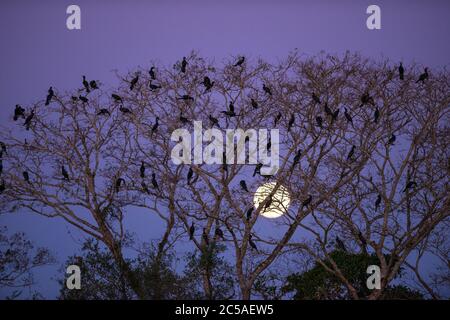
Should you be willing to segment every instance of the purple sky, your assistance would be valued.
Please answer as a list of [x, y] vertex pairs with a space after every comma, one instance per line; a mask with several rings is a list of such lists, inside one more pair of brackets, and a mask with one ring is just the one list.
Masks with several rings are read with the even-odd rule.
[[[41, 1], [1, 0], [0, 5], [0, 37], [1, 41], [0, 78], [0, 125], [3, 126], [12, 121], [13, 106], [17, 103], [27, 106], [35, 100], [44, 98], [50, 84], [60, 90], [79, 87], [82, 75], [100, 80], [108, 86], [115, 84], [114, 68], [123, 73], [139, 65], [148, 66], [150, 58], [171, 65], [192, 50], [196, 50], [205, 57], [214, 58], [219, 64], [225, 58], [242, 54], [252, 58], [261, 58], [272, 61], [283, 58], [294, 48], [311, 56], [319, 52], [342, 53], [347, 50], [356, 51], [374, 58], [387, 57], [396, 62], [402, 60], [406, 64], [413, 61], [432, 67], [448, 66], [450, 61], [450, 42], [448, 36], [450, 29], [450, 0], [420, 1], [385, 1], [345, 0], [288, 1], [252, 0], [244, 2], [235, 0], [219, 1], [173, 1], [163, 0], [147, 1], [141, 0], [117, 1]], [[21, 213], [13, 215], [0, 215], [0, 225], [7, 225], [10, 231], [25, 231], [38, 246], [46, 246], [56, 251], [60, 264], [79, 247], [78, 240], [83, 236], [59, 220], [38, 217]], [[138, 234], [141, 240], [149, 241], [160, 234], [148, 215], [138, 212], [131, 214], [127, 221], [130, 228]], [[58, 285], [49, 279], [56, 274], [57, 267], [49, 267], [37, 273], [38, 284], [35, 288], [49, 297], [55, 297]], [[66, 29], [66, 7], [71, 4], [80, 5], [82, 13], [82, 30], [70, 31]], [[371, 4], [380, 5], [382, 14], [382, 29], [370, 31], [366, 27], [366, 7]]]

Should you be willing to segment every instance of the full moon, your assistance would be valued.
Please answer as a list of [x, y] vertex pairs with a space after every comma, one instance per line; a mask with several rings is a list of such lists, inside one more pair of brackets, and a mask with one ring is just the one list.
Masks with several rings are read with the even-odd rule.
[[[288, 190], [284, 186], [280, 185], [277, 190], [273, 195], [271, 205], [266, 209], [262, 208], [261, 215], [267, 218], [277, 218], [283, 215], [287, 210], [289, 206], [290, 202], [290, 196]], [[270, 182], [262, 185], [257, 189], [254, 195], [254, 203], [255, 209], [267, 198], [276, 186], [276, 182]]]

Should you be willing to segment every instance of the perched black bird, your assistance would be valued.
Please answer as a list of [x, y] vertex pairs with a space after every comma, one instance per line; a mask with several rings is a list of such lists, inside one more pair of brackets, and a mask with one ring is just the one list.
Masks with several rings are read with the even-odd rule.
[[110, 113], [108, 109], [104, 108], [102, 108], [102, 110], [101, 108], [97, 114], [98, 115], [110, 115]]
[[78, 97], [74, 96], [71, 96], [71, 99], [73, 103], [76, 103], [78, 101]]
[[149, 71], [149, 74], [152, 80], [156, 80], [155, 68], [156, 67], [152, 66]]
[[260, 174], [261, 174], [261, 171], [260, 171], [263, 165], [262, 163], [258, 163], [255, 167], [254, 173], [253, 174], [253, 178], [257, 173]]
[[351, 160], [354, 154], [356, 147], [355, 145], [352, 145], [352, 147], [347, 156], [347, 160]]
[[312, 95], [312, 99], [315, 104], [320, 104], [321, 102], [319, 97], [313, 92]]
[[1, 194], [6, 190], [6, 186], [4, 180], [2, 180], [2, 183], [0, 185], [0, 194]]
[[396, 138], [395, 134], [392, 133], [390, 138], [389, 139], [387, 144], [389, 145], [393, 145], [396, 140]]
[[226, 152], [224, 151], [222, 155], [222, 169], [226, 172], [228, 173], [228, 169], [227, 162]]
[[205, 76], [202, 83], [203, 84], [205, 88], [205, 89], [204, 93], [205, 92], [209, 91], [213, 87], [215, 82], [211, 82], [210, 78], [207, 76]]
[[378, 123], [379, 118], [380, 116], [380, 112], [378, 107], [376, 107], [376, 109], [374, 113], [374, 123]]
[[91, 80], [89, 84], [90, 84], [90, 86], [93, 90], [98, 89], [98, 86], [96, 81], [95, 80]]
[[70, 181], [69, 175], [67, 171], [64, 166], [61, 166], [61, 172], [64, 179], [65, 180]]
[[193, 238], [195, 231], [195, 226], [194, 222], [192, 222], [189, 230], [189, 239], [192, 240], [193, 240]]
[[350, 114], [348, 112], [346, 108], [344, 108], [344, 115], [347, 121], [353, 124], [352, 118]]
[[217, 125], [219, 128], [219, 123], [218, 119], [214, 117], [211, 115], [209, 115], [209, 119], [211, 123], [212, 126]]
[[[0, 156], [0, 177], [2, 175], [3, 169], [3, 162]], [[1, 157], [1, 152], [0, 155]]]
[[258, 251], [257, 247], [253, 240], [252, 239], [252, 235], [249, 235], [248, 242], [250, 246], [253, 250]]
[[80, 95], [79, 98], [83, 103], [88, 103], [88, 98]]
[[302, 210], [304, 206], [305, 207], [306, 207], [311, 203], [312, 199], [312, 195], [309, 195], [307, 199], [305, 199], [302, 203]]
[[361, 103], [360, 107], [364, 106], [365, 105], [370, 104], [374, 105], [374, 101], [373, 96], [372, 98], [367, 90], [361, 97]]
[[193, 171], [192, 167], [190, 167], [187, 175], [187, 184], [190, 185], [192, 177], [193, 177]]
[[320, 128], [323, 128], [323, 120], [321, 116], [318, 116], [314, 119], [316, 119], [317, 126]]
[[123, 101], [121, 97], [122, 96], [120, 96], [116, 94], [113, 94], [111, 95], [115, 102], [119, 102], [122, 103]]
[[153, 91], [154, 91], [161, 88], [161, 85], [156, 85], [151, 82], [153, 81], [150, 81], [149, 86], [150, 90]]
[[154, 132], [155, 133], [157, 130], [159, 126], [159, 117], [156, 117], [154, 125], [152, 127], [151, 132], [152, 136]]
[[14, 112], [14, 121], [17, 121], [19, 117], [25, 118], [25, 109], [23, 108], [18, 104], [16, 104]]
[[366, 253], [367, 253], [367, 248], [366, 250], [367, 244], [367, 242], [364, 236], [361, 231], [358, 231], [358, 238], [360, 241], [362, 245], [363, 252]]
[[180, 111], [179, 120], [180, 120], [182, 124], [189, 124], [190, 122], [190, 120], [183, 116], [181, 112]]
[[245, 59], [244, 55], [243, 57], [242, 55], [234, 65], [235, 67], [240, 66], [244, 63]]
[[333, 112], [332, 111], [329, 107], [327, 102], [325, 102], [324, 109], [326, 114], [330, 116], [333, 116]]
[[181, 72], [184, 73], [186, 72], [186, 68], [188, 63], [186, 59], [186, 57], [183, 57], [181, 64]]
[[333, 121], [337, 120], [340, 110], [341, 109], [338, 109], [334, 111], [331, 116], [332, 116], [332, 121]]
[[1, 152], [0, 153], [0, 157], [1, 159], [1, 155], [4, 153], [7, 154], [7, 149], [6, 144], [2, 141], [0, 141]]
[[27, 171], [23, 171], [22, 175], [23, 175], [24, 180], [28, 183], [30, 183], [29, 173]]
[[121, 185], [123, 184], [121, 183], [125, 183], [125, 180], [122, 178], [117, 178], [115, 182], [115, 192], [118, 193], [119, 193]]
[[145, 178], [145, 165], [144, 161], [141, 161], [140, 172], [140, 176], [141, 178]]
[[226, 111], [222, 111], [222, 113], [229, 117], [233, 117], [236, 116], [236, 115], [233, 102], [230, 102], [229, 105], [229, 109]]
[[375, 211], [378, 211], [378, 209], [381, 203], [382, 198], [380, 194], [379, 193], [375, 202]]
[[225, 240], [223, 232], [218, 226], [215, 230], [215, 237], [218, 238], [222, 238], [220, 239]]
[[344, 244], [341, 239], [337, 236], [336, 237], [336, 244], [338, 249], [342, 251], [347, 252], [346, 248]]
[[[268, 141], [266, 145], [266, 150], [269, 152], [271, 152], [271, 138], [269, 135]], [[250, 141], [248, 140], [248, 136], [246, 136], [246, 142]]]
[[239, 182], [240, 186], [244, 191], [249, 192], [249, 191], [246, 184], [245, 180], [242, 180]]
[[287, 131], [289, 132], [291, 128], [295, 121], [295, 117], [294, 114], [292, 114], [290, 119], [288, 123], [288, 127]]
[[137, 73], [134, 78], [131, 80], [130, 85], [130, 91], [133, 91], [134, 87], [135, 87], [139, 80], [139, 76]]
[[158, 190], [159, 190], [159, 188], [156, 178], [156, 174], [154, 173], [152, 173], [152, 181], [151, 181], [154, 188]]
[[408, 181], [408, 182], [405, 187], [403, 191], [404, 192], [405, 192], [410, 189], [417, 186], [417, 183], [414, 181]]
[[272, 96], [272, 93], [270, 87], [266, 86], [266, 84], [263, 84], [263, 91], [269, 95], [270, 96]]
[[276, 126], [279, 121], [282, 117], [282, 115], [280, 111], [275, 118], [274, 121], [274, 126]]
[[207, 247], [208, 245], [209, 247], [209, 241], [208, 234], [206, 232], [206, 228], [203, 228], [203, 230], [202, 237]]
[[424, 71], [425, 72], [421, 74], [416, 82], [416, 83], [421, 82], [423, 82], [428, 79], [429, 75], [428, 72], [428, 68], [425, 68]]
[[150, 189], [149, 191], [148, 187], [144, 181], [142, 181], [141, 184], [143, 191], [147, 193], [148, 194], [150, 194]]
[[402, 62], [400, 62], [400, 64], [398, 68], [399, 74], [399, 76], [400, 80], [404, 80], [404, 68], [402, 64]]
[[25, 120], [24, 125], [26, 128], [26, 130], [29, 130], [30, 128], [31, 122], [34, 117], [34, 110], [32, 110], [30, 114], [29, 114]]
[[252, 98], [251, 99], [251, 104], [254, 109], [257, 109], [258, 108], [258, 104], [256, 100]]
[[52, 99], [54, 95], [54, 92], [51, 86], [48, 90], [48, 94], [47, 95], [45, 104], [46, 106], [50, 104], [51, 100]]
[[246, 219], [248, 222], [251, 218], [252, 214], [254, 210], [254, 207], [253, 206], [249, 208], [246, 213]]
[[271, 205], [273, 201], [273, 199], [271, 195], [270, 195], [265, 199], [267, 199], [264, 207], [264, 211], [268, 209]]
[[177, 98], [177, 100], [192, 101], [195, 99], [191, 96], [186, 94], [184, 95], [183, 95]]
[[299, 162], [301, 157], [301, 151], [300, 149], [296, 152], [296, 156], [295, 154], [293, 161], [292, 167], [291, 171]]
[[122, 106], [122, 104], [119, 108], [120, 111], [125, 114], [130, 114], [133, 112], [128, 108]]
[[83, 74], [82, 78], [83, 78], [82, 82], [85, 89], [88, 94], [90, 91], [90, 89], [88, 81], [87, 81], [85, 76]]

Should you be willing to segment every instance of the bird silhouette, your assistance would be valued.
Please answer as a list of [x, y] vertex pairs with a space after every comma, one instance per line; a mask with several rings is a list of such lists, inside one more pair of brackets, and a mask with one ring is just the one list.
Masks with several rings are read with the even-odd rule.
[[230, 102], [229, 105], [229, 109], [226, 111], [222, 111], [222, 113], [229, 117], [235, 117], [236, 115], [234, 106], [233, 102]]
[[279, 121], [282, 117], [282, 113], [280, 111], [275, 118], [274, 121], [274, 126], [276, 126]]
[[228, 170], [227, 159], [225, 150], [222, 154], [222, 169], [226, 172], [228, 173]]
[[139, 76], [137, 73], [134, 78], [131, 80], [130, 85], [130, 91], [133, 91], [134, 87], [135, 87], [139, 80]]
[[150, 78], [153, 80], [156, 80], [155, 68], [156, 67], [152, 66], [149, 71]]
[[265, 211], [270, 207], [273, 201], [272, 195], [268, 195], [265, 201], [267, 202], [265, 202], [264, 211]]
[[2, 157], [3, 153], [7, 154], [7, 149], [6, 144], [2, 141], [0, 141], [0, 146], [1, 150], [0, 154], [0, 158]]
[[398, 68], [399, 74], [399, 76], [400, 80], [404, 80], [404, 68], [402, 64], [402, 62], [400, 62], [400, 64]]
[[186, 57], [183, 57], [181, 64], [181, 72], [184, 73], [186, 72], [186, 68], [188, 63], [186, 59]]
[[306, 207], [311, 203], [312, 199], [312, 195], [309, 195], [307, 199], [305, 199], [302, 203], [302, 210], [305, 206]]
[[141, 186], [143, 190], [143, 191], [150, 195], [151, 194], [149, 189], [145, 182], [143, 181], [141, 182]]
[[145, 165], [144, 161], [141, 161], [140, 172], [140, 176], [141, 178], [145, 178]]
[[376, 107], [374, 114], [374, 123], [378, 123], [379, 118], [380, 116], [380, 112], [378, 107]]
[[67, 171], [64, 166], [61, 166], [61, 172], [64, 180], [70, 181], [69, 175]]
[[253, 177], [257, 174], [261, 174], [261, 171], [260, 171], [263, 165], [262, 163], [258, 163], [257, 165], [256, 163], [255, 169], [253, 173]]
[[251, 104], [254, 109], [257, 109], [258, 108], [258, 104], [256, 100], [252, 98], [251, 99]]
[[182, 113], [180, 111], [179, 120], [180, 120], [182, 124], [189, 124], [191, 121], [185, 117], [184, 117]]
[[13, 120], [16, 121], [17, 121], [19, 117], [21, 117], [25, 119], [25, 109], [23, 108], [18, 104], [16, 104], [14, 112], [14, 115]]
[[[266, 145], [266, 150], [269, 152], [271, 152], [271, 138], [269, 135], [268, 141]], [[244, 142], [248, 142], [249, 141], [248, 136], [246, 136], [246, 141]]]
[[252, 214], [254, 210], [254, 207], [253, 206], [249, 208], [246, 213], [246, 219], [248, 222], [251, 218]]
[[222, 238], [220, 239], [225, 240], [223, 231], [218, 227], [215, 230], [215, 237], [218, 238]]
[[408, 181], [403, 191], [404, 192], [405, 192], [410, 189], [414, 187], [417, 187], [417, 183], [414, 181]]
[[122, 97], [118, 95], [113, 93], [111, 96], [114, 100], [116, 102], [124, 103], [123, 102]]
[[333, 122], [338, 119], [338, 114], [339, 116], [340, 109], [338, 109], [334, 111], [331, 116], [332, 116], [332, 122]]
[[98, 85], [96, 81], [94, 80], [92, 80], [89, 82], [90, 86], [93, 90], [98, 89]]
[[177, 98], [177, 100], [192, 101], [195, 99], [191, 96], [187, 94], [185, 94]]
[[416, 82], [416, 83], [420, 82], [424, 83], [423, 82], [428, 79], [429, 75], [428, 72], [428, 68], [425, 68], [424, 71], [425, 72], [421, 74]]
[[205, 92], [210, 91], [214, 85], [215, 82], [211, 82], [210, 78], [207, 76], [205, 76], [202, 83], [204, 85], [205, 89], [204, 93]]
[[324, 107], [325, 112], [327, 115], [332, 117], [333, 116], [333, 112], [332, 111], [329, 107], [327, 102], [325, 102]]
[[323, 128], [323, 120], [321, 116], [318, 116], [315, 118], [316, 122], [316, 123], [319, 128]]
[[352, 118], [350, 114], [349, 114], [347, 109], [345, 107], [344, 109], [344, 115], [346, 119], [349, 123], [353, 124]]
[[362, 249], [364, 253], [367, 253], [367, 242], [364, 236], [361, 231], [358, 231], [358, 238], [360, 241], [362, 245]]
[[396, 138], [395, 134], [392, 133], [387, 143], [387, 145], [393, 145], [396, 140]]
[[151, 134], [153, 135], [157, 130], [159, 126], [159, 117], [156, 117], [155, 122], [152, 127], [151, 130]]
[[249, 192], [248, 187], [247, 189], [246, 181], [244, 180], [242, 180], [239, 182], [240, 186], [244, 191]]
[[263, 84], [263, 91], [270, 96], [272, 96], [272, 92], [270, 88], [271, 87], [269, 87], [265, 84]]
[[52, 97], [53, 99], [54, 93], [53, 89], [51, 86], [48, 90], [48, 94], [47, 95], [45, 104], [46, 106], [50, 104]]
[[192, 177], [193, 177], [193, 171], [192, 167], [190, 167], [187, 175], [187, 184], [190, 185]]
[[242, 55], [234, 65], [235, 67], [240, 66], [244, 63], [245, 59], [244, 55], [243, 57]]
[[319, 97], [313, 92], [312, 95], [312, 99], [315, 104], [320, 104], [321, 102]]
[[122, 104], [119, 108], [120, 111], [125, 114], [130, 114], [133, 112], [128, 108], [122, 106]]
[[295, 121], [295, 117], [294, 114], [292, 114], [288, 123], [288, 127], [287, 131], [289, 132], [291, 128]]
[[100, 109], [98, 113], [96, 114], [100, 116], [101, 115], [110, 115], [110, 113], [108, 109], [104, 108]]
[[29, 131], [30, 127], [32, 120], [33, 119], [35, 114], [34, 115], [34, 110], [32, 110], [30, 114], [29, 114], [25, 120], [24, 125], [26, 128], [27, 131], [28, 129]]
[[252, 235], [249, 235], [248, 242], [250, 246], [253, 250], [258, 251], [257, 247], [253, 240], [252, 239]]
[[83, 77], [82, 83], [85, 89], [86, 93], [90, 93], [90, 89], [88, 81], [87, 81], [85, 76], [83, 74], [82, 79]]
[[347, 252], [346, 248], [344, 244], [341, 239], [337, 236], [336, 237], [336, 244], [338, 249], [342, 251]]
[[3, 169], [3, 160], [1, 158], [1, 152], [0, 155], [0, 177], [2, 175]]
[[212, 128], [214, 125], [218, 125], [216, 126], [219, 127], [219, 123], [218, 119], [214, 117], [211, 115], [209, 115], [209, 119], [211, 123]]
[[79, 98], [83, 103], [88, 103], [88, 98], [80, 95]]
[[156, 178], [156, 174], [154, 173], [152, 173], [152, 181], [151, 179], [152, 184], [155, 189], [159, 190], [159, 188]]
[[292, 166], [291, 171], [293, 170], [295, 166], [299, 163], [301, 156], [301, 150], [299, 149], [296, 153], [296, 155], [294, 157]]
[[115, 184], [115, 192], [118, 193], [120, 192], [120, 188], [123, 182], [124, 184], [125, 182], [125, 180], [124, 179], [119, 177], [119, 178], [116, 179]]
[[206, 231], [206, 228], [203, 228], [203, 230], [202, 237], [204, 241], [206, 246], [209, 246], [209, 240], [208, 235]]
[[194, 235], [195, 231], [195, 226], [194, 222], [192, 222], [190, 227], [189, 230], [189, 239], [192, 240], [193, 240]]
[[347, 160], [351, 160], [354, 154], [356, 147], [355, 145], [352, 145], [352, 147], [347, 156]]
[[5, 181], [2, 179], [2, 181], [0, 185], [0, 194], [2, 194], [6, 189]]
[[375, 202], [375, 211], [378, 211], [378, 209], [381, 203], [382, 198], [380, 194], [379, 193]]
[[23, 175], [24, 180], [28, 183], [30, 183], [30, 179], [29, 174], [27, 171], [23, 171], [22, 175]]
[[361, 97], [361, 102], [360, 107], [361, 107], [365, 105], [370, 104], [374, 105], [374, 101], [373, 96], [372, 98], [367, 90]]

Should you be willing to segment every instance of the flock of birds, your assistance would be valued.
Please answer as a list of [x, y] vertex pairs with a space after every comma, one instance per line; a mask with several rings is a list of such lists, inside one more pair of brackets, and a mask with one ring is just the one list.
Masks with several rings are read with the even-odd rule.
[[[95, 80], [88, 81], [83, 74], [81, 83], [87, 95], [71, 96], [72, 102], [80, 101], [85, 104], [89, 102], [87, 94], [99, 88]], [[27, 116], [25, 109], [17, 104], [14, 110], [13, 120], [25, 119], [23, 124], [28, 131], [36, 114], [33, 109]], [[376, 105], [373, 97], [366, 90], [360, 98], [360, 107], [370, 105], [375, 107], [373, 121], [377, 124], [380, 118], [380, 111]], [[332, 110], [325, 101], [323, 110], [332, 123], [338, 119], [340, 110]], [[130, 109], [123, 106], [123, 98], [114, 92], [111, 97], [115, 103], [120, 103], [119, 111], [125, 114], [133, 113]], [[145, 164], [142, 160], [140, 168], [141, 186], [145, 193], [152, 194], [145, 181]], [[153, 82], [157, 80], [155, 66], [149, 70], [150, 80], [149, 87], [151, 91], [162, 88]], [[215, 84], [208, 76], [204, 76], [202, 84], [204, 88], [204, 93], [210, 92]], [[235, 110], [234, 103], [230, 102], [227, 110], [221, 112], [229, 118], [238, 116]], [[118, 194], [125, 183], [123, 178], [117, 177], [114, 184], [114, 191]], [[4, 143], [0, 141], [0, 178], [3, 170], [2, 158], [7, 151]], [[50, 86], [45, 101], [45, 106], [49, 105], [55, 96], [54, 90]], [[182, 74], [186, 73], [188, 69], [188, 60], [183, 56], [179, 69]], [[140, 80], [138, 73], [129, 83], [129, 90], [133, 91]], [[61, 165], [62, 180], [70, 182], [70, 176], [65, 166]], [[415, 83], [425, 82], [429, 76], [427, 67], [419, 77]], [[302, 151], [298, 150], [294, 157], [291, 171], [299, 163]], [[322, 105], [321, 97], [314, 92], [311, 96], [314, 105]], [[160, 191], [155, 172], [151, 176], [151, 184], [155, 190]], [[347, 161], [352, 161], [357, 147], [353, 144], [347, 155]], [[272, 89], [265, 82], [261, 88], [270, 98], [273, 94]], [[97, 112], [97, 116], [111, 116], [110, 111], [106, 108], [102, 108]], [[404, 80], [405, 70], [401, 62], [398, 68], [399, 80]], [[151, 130], [151, 136], [158, 130], [160, 120], [157, 116]], [[346, 251], [345, 244], [336, 236], [336, 245], [339, 250]], [[176, 98], [185, 101], [193, 101], [194, 97], [187, 93]], [[315, 118], [318, 128], [324, 128], [324, 119], [319, 115]], [[210, 114], [208, 118], [213, 126], [219, 127], [219, 120]], [[215, 238], [225, 239], [223, 231], [217, 227], [215, 231]], [[295, 122], [295, 117], [293, 113], [288, 122], [287, 131], [291, 130]], [[187, 175], [187, 184], [191, 185], [194, 173], [191, 167]], [[405, 192], [418, 184], [414, 181], [408, 181], [403, 191]], [[242, 67], [246, 58], [242, 56], [235, 62], [234, 67]], [[345, 107], [344, 116], [349, 123], [353, 124], [353, 118]], [[195, 231], [195, 225], [193, 221], [189, 229], [189, 239], [193, 239]], [[386, 145], [393, 145], [396, 139], [395, 133], [391, 133]], [[302, 203], [302, 208], [310, 205], [313, 198], [311, 194]], [[250, 192], [244, 179], [238, 183], [243, 191]], [[250, 207], [245, 214], [248, 222], [251, 218], [255, 207]], [[25, 182], [31, 184], [30, 175], [26, 170], [22, 174]], [[382, 200], [380, 193], [375, 202], [375, 210], [379, 210]], [[207, 246], [209, 243], [209, 239], [205, 229], [203, 229], [202, 238]], [[254, 171], [253, 176], [261, 173], [262, 164], [257, 164]], [[190, 121], [180, 113], [179, 119], [182, 124], [190, 123]], [[257, 250], [256, 245], [250, 235], [248, 242], [251, 248]], [[265, 203], [265, 209], [269, 208], [273, 201], [269, 195]], [[258, 108], [258, 102], [252, 98], [250, 102], [253, 108]], [[0, 187], [0, 193], [4, 192], [6, 188], [3, 178]], [[280, 112], [274, 119], [275, 127], [282, 116]], [[360, 240], [365, 244], [364, 237], [359, 233]], [[271, 141], [268, 141], [268, 150], [270, 150]], [[224, 161], [223, 169], [228, 170]]]

